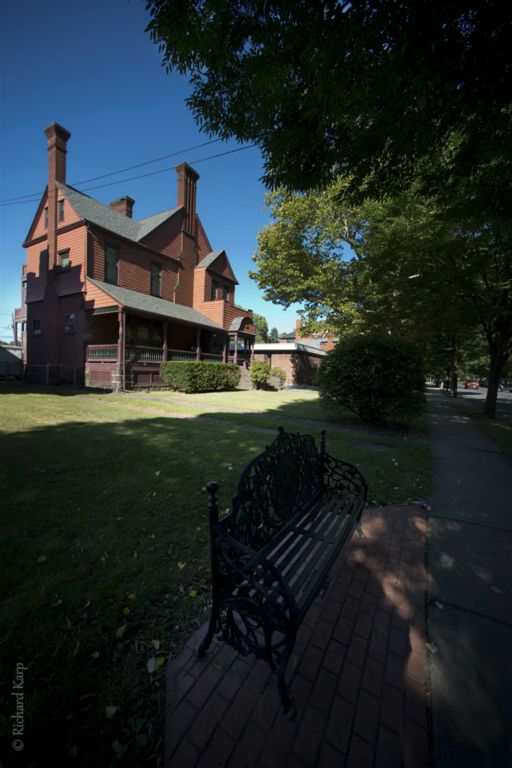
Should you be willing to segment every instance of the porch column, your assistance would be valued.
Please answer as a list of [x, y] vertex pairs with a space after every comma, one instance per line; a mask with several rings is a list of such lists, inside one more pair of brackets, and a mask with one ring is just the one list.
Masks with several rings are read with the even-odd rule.
[[201, 331], [202, 330], [198, 329], [196, 331], [196, 360], [200, 362], [201, 356], [200, 337]]
[[251, 352], [250, 357], [250, 366], [252, 366], [254, 362], [254, 339], [251, 343], [250, 348]]
[[228, 361], [229, 349], [229, 337], [224, 337], [224, 341], [223, 348], [222, 357], [223, 363], [227, 363]]
[[238, 333], [235, 333], [234, 338], [234, 361], [233, 359], [234, 364], [238, 364]]
[[121, 391], [125, 389], [125, 310], [123, 306], [118, 309], [118, 352], [117, 356], [118, 374], [118, 378], [117, 382], [113, 382], [117, 389]]
[[168, 346], [167, 339], [168, 325], [168, 321], [164, 319], [163, 324], [163, 348], [162, 352], [163, 356], [163, 362], [167, 361]]

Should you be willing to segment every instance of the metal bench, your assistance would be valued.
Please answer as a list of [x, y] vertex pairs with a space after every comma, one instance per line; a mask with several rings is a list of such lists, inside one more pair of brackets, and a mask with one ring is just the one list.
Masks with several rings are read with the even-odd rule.
[[320, 452], [311, 436], [287, 433], [279, 427], [277, 439], [245, 468], [241, 476], [231, 513], [219, 520], [217, 495], [218, 485], [214, 482], [208, 483], [212, 581], [212, 608], [208, 631], [198, 650], [198, 656], [203, 657], [215, 633], [244, 656], [251, 653], [267, 661], [278, 677], [278, 688], [285, 713], [293, 718], [294, 709], [285, 678], [286, 666], [294, 647], [298, 629], [309, 608], [326, 581], [330, 568], [358, 524], [367, 497], [367, 484], [355, 466], [332, 457], [325, 452], [325, 432], [322, 432]]

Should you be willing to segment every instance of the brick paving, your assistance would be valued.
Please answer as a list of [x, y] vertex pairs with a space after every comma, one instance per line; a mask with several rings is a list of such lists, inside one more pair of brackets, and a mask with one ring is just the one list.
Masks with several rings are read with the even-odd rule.
[[219, 641], [212, 643], [206, 660], [195, 660], [195, 651], [205, 633], [206, 625], [189, 639], [179, 656], [170, 662], [167, 672], [166, 768], [249, 768], [254, 765], [263, 768], [425, 768], [429, 763], [426, 685], [425, 597], [426, 591], [425, 547], [427, 522], [425, 509], [418, 505], [364, 510], [363, 521], [364, 539], [356, 534], [333, 568], [328, 588], [313, 604], [300, 629], [287, 673], [298, 716], [291, 722], [281, 712], [275, 679], [264, 662], [242, 657]]

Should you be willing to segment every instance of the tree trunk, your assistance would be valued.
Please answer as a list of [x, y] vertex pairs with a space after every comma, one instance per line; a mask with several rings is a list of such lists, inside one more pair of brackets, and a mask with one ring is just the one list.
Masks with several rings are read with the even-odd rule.
[[454, 333], [452, 340], [452, 358], [450, 368], [450, 382], [451, 392], [453, 397], [458, 397], [458, 342], [457, 338]]
[[487, 394], [484, 406], [484, 414], [490, 418], [494, 418], [496, 414], [498, 387], [503, 369], [509, 356], [501, 354], [496, 349], [491, 349], [491, 358], [488, 382]]

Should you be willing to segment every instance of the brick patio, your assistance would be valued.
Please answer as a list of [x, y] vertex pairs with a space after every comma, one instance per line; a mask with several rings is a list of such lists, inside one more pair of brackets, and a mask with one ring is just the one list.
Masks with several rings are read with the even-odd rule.
[[206, 626], [190, 638], [180, 655], [168, 664], [167, 679], [166, 768], [280, 767], [295, 768], [424, 768], [428, 763], [429, 748], [427, 727], [425, 617], [426, 570], [424, 561], [427, 519], [425, 510], [420, 505], [367, 509], [363, 516], [364, 540], [356, 534], [345, 554], [335, 563], [327, 590], [312, 606], [300, 630], [287, 677], [293, 672], [291, 690], [298, 713], [292, 722], [282, 715], [275, 681], [266, 664], [251, 657], [243, 658], [221, 643], [213, 642], [206, 660], [196, 661], [195, 651], [206, 630]]

